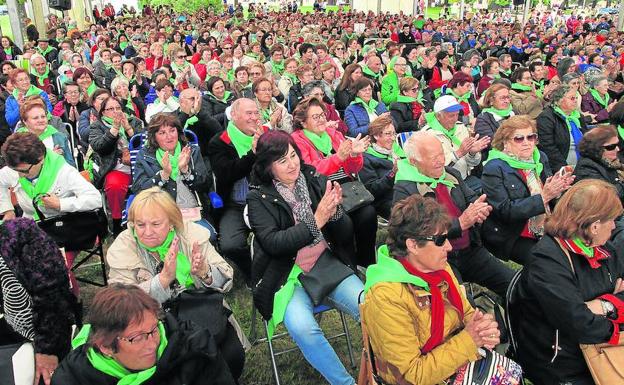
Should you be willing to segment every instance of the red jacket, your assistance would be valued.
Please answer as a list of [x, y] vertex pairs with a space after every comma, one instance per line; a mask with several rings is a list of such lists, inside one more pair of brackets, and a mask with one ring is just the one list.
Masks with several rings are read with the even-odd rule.
[[476, 98], [480, 98], [483, 94], [489, 87], [493, 81], [494, 79], [492, 78], [488, 75], [484, 75], [480, 80], [477, 87], [476, 94], [477, 92]]
[[327, 121], [337, 121], [338, 123], [338, 130], [341, 134], [345, 135], [347, 133], [348, 129], [347, 125], [346, 124], [340, 117], [337, 111], [333, 105], [332, 104], [324, 103], [326, 108], [326, 113], [325, 113]]
[[[303, 130], [297, 130], [291, 134], [301, 153], [304, 162], [313, 166], [322, 174], [328, 176], [337, 172], [342, 167], [345, 173], [350, 174], [358, 173], [363, 166], [363, 157], [361, 154], [355, 157], [349, 157], [344, 161], [340, 160], [337, 153], [331, 154], [327, 157], [317, 149], [308, 138], [304, 135]], [[347, 139], [339, 132], [332, 128], [328, 128], [326, 132], [330, 135], [333, 151], [336, 152], [343, 141]]]
[[164, 56], [158, 59], [157, 59], [153, 56], [151, 56], [145, 59], [146, 66], [146, 69], [151, 72], [161, 67], [166, 64], [170, 64], [170, 61], [164, 57]]
[[[447, 85], [448, 81], [449, 80], [442, 80], [441, 69], [440, 67], [434, 65], [433, 69], [431, 81], [429, 83], [429, 87], [432, 91], [433, 90], [440, 88], [444, 85]], [[449, 65], [449, 69], [452, 75], [455, 71]]]

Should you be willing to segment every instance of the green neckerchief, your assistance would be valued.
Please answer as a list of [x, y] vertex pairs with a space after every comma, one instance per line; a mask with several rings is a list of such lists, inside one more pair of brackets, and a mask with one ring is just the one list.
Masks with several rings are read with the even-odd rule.
[[371, 77], [376, 80], [378, 80], [381, 74], [373, 72], [367, 65], [363, 65], [362, 68], [362, 72], [367, 75]]
[[540, 160], [540, 153], [538, 149], [534, 148], [532, 156], [532, 161], [525, 161], [518, 159], [515, 157], [493, 148], [489, 152], [487, 160], [484, 163], [484, 165], [490, 161], [496, 159], [500, 159], [505, 162], [511, 167], [515, 169], [530, 170], [534, 170], [539, 178], [541, 174], [543, 169], [543, 165]]
[[252, 147], [253, 140], [253, 136], [249, 136], [238, 129], [230, 119], [226, 131], [231, 141], [234, 146], [239, 158], [241, 158], [246, 155], [251, 151]]
[[273, 110], [270, 102], [269, 105], [266, 109], [262, 108], [258, 101], [257, 103], [257, 107], [261, 114], [263, 124], [266, 123], [270, 123], [270, 119], [273, 112]]
[[452, 141], [454, 145], [461, 146], [461, 141], [457, 138], [455, 134], [456, 129], [455, 125], [451, 130], [448, 130], [442, 126], [440, 122], [437, 119], [434, 112], [430, 112], [425, 114], [425, 118], [426, 122], [432, 130], [442, 132], [446, 136]]
[[356, 37], [356, 33], [354, 31], [352, 34], [348, 34], [345, 32], [344, 31], [344, 35], [347, 39], [347, 42], [355, 38]]
[[579, 249], [581, 249], [585, 254], [587, 257], [592, 258], [594, 257], [594, 248], [592, 247], [587, 246], [580, 238], [577, 237], [571, 240]]
[[576, 125], [577, 128], [580, 132], [581, 128], [580, 117], [580, 113], [578, 110], [574, 110], [570, 115], [566, 115], [558, 106], [553, 106], [553, 110], [561, 115], [565, 120], [569, 130], [571, 133], [572, 129], [571, 126], [570, 121], [573, 121]]
[[501, 118], [508, 118], [512, 112], [512, 108], [511, 104], [510, 104], [507, 109], [503, 110], [497, 109], [492, 106], [492, 107], [485, 108], [481, 111], [485, 112], [488, 112], [495, 115], [499, 116]]
[[[195, 285], [191, 276], [191, 264], [188, 257], [181, 252], [181, 245], [179, 246], [176, 258], [176, 278], [177, 282], [187, 288]], [[176, 233], [173, 229], [168, 232], [167, 237], [160, 246], [152, 247], [148, 247], [141, 242], [134, 231], [134, 236], [139, 246], [150, 252], [155, 252], [159, 255], [160, 259], [164, 262], [169, 250], [171, 244], [176, 234]]]
[[212, 92], [207, 92], [207, 94], [211, 96], [217, 100], [223, 102], [223, 103], [227, 103], [227, 101], [231, 95], [231, 92], [226, 90], [224, 94], [223, 98], [219, 98], [215, 96]]
[[607, 92], [603, 97], [596, 89], [592, 88], [589, 91], [593, 97], [596, 102], [597, 102], [605, 109], [609, 106], [610, 96]]
[[274, 295], [274, 301], [271, 319], [268, 321], [267, 330], [267, 335], [268, 339], [272, 338], [278, 325], [283, 321], [287, 306], [293, 296], [296, 286], [301, 286], [299, 279], [299, 275], [303, 273], [303, 270], [296, 264], [294, 264], [292, 269], [289, 274], [285, 283]]
[[282, 75], [288, 77], [286, 78], [290, 79], [293, 85], [297, 84], [299, 81], [296, 75], [285, 71]]
[[260, 60], [259, 55], [252, 52], [248, 52], [250, 53], [246, 53], [245, 56], [247, 56], [255, 60], [256, 61], [260, 62]]
[[409, 273], [399, 261], [391, 257], [387, 245], [383, 245], [378, 248], [377, 255], [377, 263], [369, 266], [366, 272], [366, 277], [364, 291], [366, 293], [376, 284], [385, 282], [392, 283], [408, 283], [425, 290], [429, 292], [429, 285], [421, 278]]
[[472, 92], [470, 91], [461, 96], [457, 95], [451, 88], [446, 88], [446, 93], [454, 97], [458, 100], [459, 103], [469, 103], [469, 100], [472, 95]]
[[[43, 141], [48, 138], [57, 133], [58, 133], [58, 130], [54, 127], [50, 125], [47, 125], [46, 129], [37, 137], [42, 141]], [[16, 130], [16, 132], [29, 132], [28, 128], [24, 126], [23, 126]]]
[[408, 103], [417, 102], [421, 104], [422, 106], [423, 102], [423, 94], [421, 90], [419, 90], [418, 95], [416, 98], [404, 95], [398, 95], [397, 100], [397, 102], [402, 103]]
[[516, 83], [513, 83], [511, 87], [513, 90], [522, 91], [533, 91], [532, 87], [515, 82]]
[[119, 46], [122, 51], [124, 51], [126, 47], [127, 47], [129, 43], [127, 42], [122, 42], [118, 44], [120, 45]]
[[8, 47], [10, 48], [4, 48], [4, 51], [6, 55], [11, 55], [12, 51], [12, 47]]
[[395, 182], [402, 181], [409, 181], [419, 183], [424, 183], [433, 189], [435, 189], [439, 183], [451, 188], [455, 186], [454, 182], [446, 179], [446, 171], [444, 171], [440, 177], [436, 179], [423, 175], [417, 168], [410, 163], [408, 159], [402, 159], [397, 162], [397, 172], [395, 178]]
[[274, 74], [281, 75], [284, 71], [285, 69], [284, 60], [283, 60], [280, 62], [279, 63], [272, 60], [269, 62], [271, 63], [272, 73]]
[[230, 83], [231, 82], [235, 80], [235, 76], [234, 69], [232, 69], [227, 72], [227, 79]]
[[[34, 85], [30, 85], [24, 96], [24, 98], [35, 95], [40, 95], [42, 91]], [[17, 100], [19, 92], [17, 88], [15, 88], [12, 93], [12, 94], [16, 100]]]
[[[114, 123], [114, 122], [113, 118], [102, 116], [102, 121], [107, 124], [107, 125], [112, 127]], [[123, 138], [127, 138], [127, 135], [123, 126], [121, 126], [117, 129], [119, 129], [119, 136]]]
[[541, 81], [537, 81], [533, 80], [533, 84], [535, 85], [536, 95], [541, 98], [543, 95], [544, 87], [545, 87], [544, 83], [544, 79], [539, 80]]
[[355, 97], [354, 101], [350, 104], [360, 104], [364, 107], [368, 114], [373, 114], [377, 115], [376, 109], [379, 104], [379, 102], [372, 98], [371, 98], [369, 102], [367, 103], [359, 97]]
[[367, 153], [377, 158], [382, 159], [388, 160], [393, 162], [395, 160], [394, 159], [391, 153], [389, 154], [383, 154], [377, 151], [372, 147], [374, 146], [369, 146], [365, 153]]
[[194, 116], [189, 117], [186, 121], [184, 126], [184, 130], [186, 130], [188, 127], [193, 125], [199, 121], [198, 117], [194, 115]]
[[49, 70], [50, 72], [49, 66], [46, 65], [46, 69], [44, 73], [45, 74], [40, 74], [36, 71], [34, 67], [32, 68], [31, 69], [30, 74], [36, 77], [38, 82], [39, 86], [44, 86], [45, 82], [45, 81], [49, 76]]
[[502, 72], [505, 76], [509, 77], [512, 73], [512, 70], [510, 69], [506, 70], [500, 70], [500, 72]]
[[[170, 176], [172, 180], [177, 180], [179, 175], [179, 168], [178, 161], [181, 150], [181, 145], [179, 141], [178, 142], [173, 153], [169, 152], [169, 160], [171, 167], [172, 171]], [[159, 147], [156, 151], [156, 157], [159, 164], [162, 168], [162, 159], [165, 153], [166, 152]]]
[[406, 155], [402, 147], [395, 141], [393, 144], [392, 150], [396, 157], [397, 156], [399, 158], [406, 158]]
[[617, 128], [618, 133], [620, 138], [623, 140], [624, 140], [624, 126], [622, 126], [618, 125]]
[[37, 51], [44, 57], [53, 50], [53, 47], [49, 45], [48, 46], [45, 50], [41, 50], [38, 46], [37, 48]]
[[333, 147], [332, 146], [331, 138], [327, 132], [323, 131], [320, 135], [306, 129], [303, 130], [304, 135], [312, 142], [316, 149], [322, 152], [327, 157], [331, 152]]
[[[57, 154], [51, 150], [47, 149], [44, 157], [42, 166], [38, 177], [34, 185], [31, 181], [24, 177], [19, 177], [19, 182], [22, 188], [31, 200], [34, 199], [36, 205], [41, 205], [41, 196], [49, 192], [57, 178], [58, 174], [63, 167], [67, 164], [65, 158]], [[35, 211], [33, 214], [35, 220], [40, 219]]]
[[[188, 62], [184, 61], [183, 65], [180, 66], [173, 62], [171, 62], [171, 66], [174, 71], [175, 72], [179, 72], [185, 69], [189, 64]], [[174, 84], [176, 83], [171, 83]]]
[[93, 80], [89, 86], [86, 91], [88, 96], [92, 96], [93, 94], [97, 89], [98, 88], [95, 82]]
[[[92, 366], [99, 371], [113, 377], [118, 379], [117, 385], [139, 385], [147, 381], [152, 377], [156, 370], [156, 365], [138, 372], [133, 372], [124, 367], [113, 358], [104, 355], [96, 351], [92, 346], [87, 349], [87, 357]], [[74, 349], [86, 343], [91, 330], [91, 324], [84, 324], [79, 333], [72, 341], [72, 346]], [[158, 327], [160, 342], [157, 351], [157, 359], [160, 359], [168, 343], [166, 332], [163, 323], [159, 320]]]

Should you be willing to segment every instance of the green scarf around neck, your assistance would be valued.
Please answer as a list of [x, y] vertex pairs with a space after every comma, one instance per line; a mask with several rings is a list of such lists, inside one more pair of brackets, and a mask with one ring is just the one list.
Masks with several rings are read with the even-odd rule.
[[373, 72], [367, 65], [363, 65], [362, 68], [362, 72], [367, 75], [371, 77], [376, 80], [378, 80], [381, 74]]
[[224, 94], [223, 98], [219, 98], [211, 92], [207, 92], [207, 94], [217, 100], [227, 104], [227, 100], [230, 98], [231, 94], [231, 92], [226, 90]]
[[[60, 171], [67, 163], [63, 157], [48, 149], [45, 154], [40, 172], [34, 184], [33, 182], [24, 177], [19, 177], [19, 182], [22, 188], [29, 198], [35, 200], [35, 204], [41, 206], [41, 196], [48, 193], [54, 184]], [[40, 219], [35, 211], [33, 214], [35, 220]]]
[[410, 163], [408, 159], [402, 159], [397, 162], [397, 172], [395, 178], [395, 182], [402, 181], [407, 181], [426, 184], [434, 190], [439, 184], [441, 184], [451, 188], [455, 187], [455, 183], [449, 180], [446, 180], [446, 171], [443, 171], [442, 175], [438, 178], [432, 178], [424, 175], [414, 166]]
[[36, 77], [38, 82], [39, 86], [44, 86], [45, 82], [45, 81], [49, 76], [50, 70], [49, 66], [46, 65], [46, 69], [44, 73], [45, 74], [39, 74], [34, 67], [30, 69], [30, 74]]
[[180, 66], [173, 62], [171, 62], [171, 66], [175, 73], [176, 72], [180, 72], [183, 70], [189, 65], [188, 62], [184, 61], [184, 63]]
[[304, 135], [312, 142], [316, 149], [322, 152], [327, 157], [331, 152], [333, 147], [332, 146], [331, 138], [327, 132], [323, 131], [320, 135], [304, 128], [303, 131]]
[[5, 48], [3, 49], [5, 53], [5, 54], [10, 56], [12, 52], [12, 47], [8, 47], [10, 48]]
[[283, 60], [280, 62], [276, 62], [272, 60], [270, 61], [271, 65], [272, 73], [277, 75], [281, 75], [284, 72], [285, 68], [284, 60]]
[[294, 85], [298, 83], [299, 81], [296, 75], [285, 71], [284, 73], [283, 71], [283, 76], [284, 76], [291, 80], [292, 84]]
[[48, 45], [48, 46], [45, 50], [41, 50], [41, 48], [37, 47], [37, 51], [43, 56], [46, 57], [47, 54], [51, 52], [54, 48], [52, 46]]
[[[114, 121], [113, 118], [102, 116], [102, 121], [107, 125], [111, 127], [114, 125]], [[118, 127], [119, 131], [119, 136], [123, 138], [127, 138], [127, 135], [123, 126], [120, 126]]]
[[390, 256], [388, 246], [384, 244], [378, 248], [377, 255], [377, 262], [369, 267], [366, 272], [366, 277], [364, 291], [366, 293], [375, 285], [382, 282], [407, 283], [423, 289], [429, 292], [429, 285], [421, 278], [407, 272], [401, 263], [396, 259]]
[[574, 244], [586, 254], [589, 258], [593, 258], [594, 256], [594, 248], [586, 245], [584, 241], [580, 238], [578, 237], [571, 240]]
[[455, 93], [451, 88], [446, 88], [446, 93], [454, 97], [458, 100], [459, 103], [469, 103], [469, 100], [472, 94], [472, 92], [471, 91], [467, 92], [463, 95], [460, 96]]
[[536, 176], [540, 176], [543, 170], [543, 165], [540, 160], [540, 153], [538, 149], [534, 148], [532, 156], [532, 161], [526, 161], [518, 159], [515, 157], [493, 148], [489, 152], [487, 160], [484, 163], [484, 165], [490, 161], [496, 159], [500, 159], [505, 162], [511, 167], [515, 169], [530, 170], [535, 170]]
[[621, 140], [624, 140], [624, 126], [622, 126], [618, 125], [617, 128], [618, 133]]
[[89, 97], [93, 95], [93, 94], [97, 89], [98, 88], [95, 82], [93, 80], [87, 89], [87, 94]]
[[559, 107], [554, 105], [553, 110], [562, 116], [565, 120], [569, 130], [571, 132], [572, 128], [570, 122], [574, 122], [579, 131], [581, 130], [580, 113], [578, 110], [574, 110], [570, 115], [568, 115]]
[[252, 149], [253, 137], [246, 134], [236, 127], [232, 121], [229, 121], [226, 131], [240, 159], [241, 158], [249, 153]]
[[453, 144], [457, 146], [461, 146], [461, 141], [455, 136], [456, 129], [455, 125], [451, 130], [448, 130], [442, 126], [442, 125], [438, 120], [434, 112], [430, 112], [425, 114], [425, 119], [428, 126], [433, 130], [441, 132], [451, 140]]
[[360, 104], [364, 107], [368, 114], [372, 114], [377, 115], [376, 109], [379, 104], [379, 102], [372, 98], [371, 98], [369, 102], [367, 103], [359, 97], [355, 97], [354, 101], [350, 104]]
[[[130, 371], [114, 359], [103, 354], [91, 347], [87, 349], [87, 357], [92, 366], [99, 371], [113, 377], [118, 379], [117, 385], [139, 385], [149, 380], [154, 374], [156, 370], [156, 365], [138, 372]], [[72, 347], [75, 348], [86, 343], [91, 330], [91, 324], [85, 324], [81, 329], [79, 333], [72, 341]], [[168, 341], [163, 323], [159, 320], [158, 328], [160, 339], [159, 345], [157, 349], [157, 359], [160, 359], [168, 344]]]
[[[24, 98], [26, 98], [35, 95], [40, 95], [43, 91], [33, 85], [30, 85], [24, 96]], [[17, 101], [19, 94], [19, 92], [17, 88], [15, 88], [12, 93], [12, 94]]]
[[[181, 146], [180, 142], [178, 142], [173, 153], [169, 152], [169, 160], [171, 167], [172, 171], [170, 176], [172, 180], [177, 180], [180, 172], [179, 168], [179, 164], [178, 162], [181, 151]], [[165, 151], [160, 148], [156, 149], [156, 158], [159, 164], [162, 168], [162, 160], [166, 151]]]
[[596, 102], [598, 103], [605, 109], [609, 106], [610, 96], [607, 92], [603, 97], [596, 89], [592, 88], [589, 91]]
[[[373, 148], [371, 144], [365, 152], [377, 158], [382, 159], [388, 160], [392, 162], [394, 162], [394, 160], [392, 152], [388, 153], [390, 154], [385, 154], [381, 153]], [[396, 144], [396, 141], [393, 145], [393, 151], [394, 149], [394, 144]]]
[[481, 111], [491, 113], [491, 114], [499, 116], [499, 117], [504, 119], [509, 117], [512, 112], [512, 105], [510, 104], [507, 109], [503, 110], [497, 109], [496, 108], [492, 106], [492, 107], [485, 108]]
[[534, 89], [530, 86], [524, 85], [520, 83], [514, 82], [511, 87], [513, 90], [525, 92], [532, 92], [533, 90]]
[[[192, 287], [194, 284], [191, 274], [191, 264], [189, 259], [186, 255], [182, 253], [181, 243], [176, 256], [176, 279], [179, 284], [187, 288]], [[164, 262], [169, 250], [171, 244], [176, 234], [175, 230], [171, 229], [163, 243], [159, 246], [153, 247], [149, 247], [143, 244], [139, 239], [135, 231], [133, 231], [136, 240], [139, 246], [148, 251], [157, 253], [161, 261]]]
[[[43, 141], [55, 134], [59, 131], [54, 127], [50, 125], [47, 125], [45, 129], [38, 137], [41, 141]], [[18, 132], [29, 132], [28, 127], [27, 129], [24, 125], [17, 130], [15, 131]]]

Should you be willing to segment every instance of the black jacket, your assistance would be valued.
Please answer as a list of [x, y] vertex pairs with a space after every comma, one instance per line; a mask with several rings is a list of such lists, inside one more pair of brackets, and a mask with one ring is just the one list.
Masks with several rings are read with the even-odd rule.
[[[142, 384], [149, 385], [233, 385], [235, 382], [212, 337], [206, 329], [194, 329], [187, 323], [178, 323], [170, 314], [165, 317], [165, 326], [168, 342], [163, 354], [157, 362], [154, 374]], [[82, 345], [72, 351], [54, 372], [51, 385], [114, 385], [118, 383], [119, 379], [106, 374], [94, 368], [87, 357], [87, 345]]]
[[585, 179], [597, 179], [605, 181], [613, 185], [614, 186], [621, 201], [624, 202], [624, 182], [618, 174], [617, 170], [607, 167], [602, 161], [582, 156], [579, 160], [575, 168], [574, 173], [576, 176], [575, 182]]
[[303, 98], [303, 92], [302, 87], [300, 82], [299, 82], [291, 86], [288, 96], [288, 99], [286, 105], [289, 113], [292, 114], [297, 105]]
[[344, 111], [355, 98], [355, 94], [347, 89], [342, 90], [336, 90], [335, 95], [335, 101], [334, 105], [336, 109], [342, 116]]
[[202, 104], [202, 108], [206, 107], [205, 108], [207, 115], [218, 122], [224, 130], [227, 126], [228, 122], [225, 112], [226, 108], [229, 107], [236, 98], [233, 92], [230, 97], [224, 102], [215, 98], [215, 97], [211, 95], [207, 95], [203, 96]]
[[[555, 112], [551, 106], [545, 108], [536, 119], [539, 138], [538, 148], [544, 152], [548, 157], [552, 170], [557, 171], [562, 167], [567, 165], [567, 157], [570, 145], [570, 133], [565, 120], [562, 116]], [[579, 128], [582, 133], [587, 132], [587, 126], [582, 116], [580, 120], [581, 126]]]
[[[418, 123], [418, 119], [414, 119], [412, 107], [411, 103], [401, 102], [395, 102], [390, 105], [389, 111], [390, 110], [393, 119], [396, 123], [396, 133], [403, 132], [417, 131], [419, 128]], [[421, 114], [425, 113], [424, 107]]]
[[363, 153], [363, 167], [359, 172], [360, 179], [364, 185], [373, 195], [375, 199], [373, 204], [378, 214], [384, 218], [389, 218], [390, 213], [392, 206], [393, 200], [394, 174], [392, 174], [393, 163], [392, 159], [386, 159], [377, 157], [368, 153]]
[[[252, 275], [254, 304], [265, 319], [270, 319], [272, 314], [274, 294], [285, 281], [294, 264], [298, 250], [310, 244], [313, 240], [313, 236], [303, 222], [296, 224], [290, 207], [277, 191], [272, 183], [253, 187], [247, 198], [249, 221], [255, 235], [254, 246], [254, 256], [252, 264]], [[351, 264], [354, 254], [352, 239], [353, 230], [352, 223], [346, 213], [336, 221], [327, 223], [322, 230], [324, 236], [336, 256], [347, 265]], [[315, 211], [325, 191], [326, 183], [326, 177], [318, 173], [312, 166], [302, 164], [301, 171], [305, 177], [311, 201], [312, 210]]]
[[[528, 219], [536, 215], [546, 213], [541, 195], [530, 195], [529, 189], [519, 170], [513, 168], [504, 161], [499, 159], [495, 159], [485, 164], [482, 175], [482, 184], [483, 192], [487, 197], [487, 201], [493, 209], [483, 226], [483, 236], [488, 246], [495, 255], [509, 255], [512, 247], [519, 237]], [[540, 159], [544, 167], [539, 179], [544, 183], [548, 177], [552, 175], [546, 154], [540, 153]]]
[[[144, 146], [138, 153], [133, 172], [132, 190], [136, 195], [141, 191], [155, 186], [159, 186], [164, 190], [168, 192], [175, 201], [177, 194], [177, 182], [170, 177], [166, 182], [163, 182], [159, 172], [163, 169], [158, 162], [156, 156], [156, 151], [150, 147]], [[191, 146], [191, 160], [189, 163], [189, 176], [182, 179], [183, 183], [192, 191], [203, 193], [210, 191], [212, 187], [212, 176], [205, 164], [197, 147]], [[201, 204], [206, 203], [202, 201]]]
[[[199, 112], [195, 115], [198, 119], [198, 121], [192, 124], [188, 125], [187, 129], [193, 131], [196, 135], [198, 139], [198, 143], [202, 156], [207, 157], [208, 155], [208, 145], [211, 139], [221, 133], [225, 129], [219, 123], [219, 121], [214, 118], [207, 103], [205, 98], [203, 98]], [[180, 121], [184, 128], [186, 121], [191, 117], [186, 113], [180, 110], [179, 110], [177, 114]]]
[[[601, 267], [593, 269], [584, 257], [571, 252], [570, 256], [576, 273], [572, 271], [569, 260], [555, 240], [550, 236], [546, 235], [535, 245], [532, 261], [525, 266], [516, 291], [517, 300], [512, 304], [511, 315], [518, 344], [518, 360], [530, 380], [537, 384], [552, 385], [582, 379], [593, 382], [578, 344], [586, 344], [607, 343], [614, 332], [613, 324], [606, 317], [593, 314], [584, 303], [614, 291], [616, 278], [624, 276], [624, 259], [614, 250], [621, 250], [623, 245], [607, 243], [606, 248], [610, 251], [611, 257], [601, 261]], [[624, 293], [618, 293], [617, 298], [624, 301]]]
[[481, 112], [476, 118], [474, 130], [480, 137], [489, 136], [491, 140], [499, 127], [503, 120], [497, 121], [492, 113], [488, 112]]
[[[453, 201], [462, 213], [467, 208], [469, 204], [473, 202], [479, 197], [462, 179], [458, 171], [450, 167], [445, 167], [446, 173], [456, 179], [457, 183], [454, 187], [450, 189], [450, 195]], [[423, 183], [417, 183], [409, 181], [396, 181], [394, 185], [393, 198], [393, 204], [414, 194], [419, 194], [425, 197], [436, 199], [435, 193], [430, 187]], [[461, 237], [462, 233], [461, 227], [458, 218], [452, 218], [451, 226], [448, 231], [448, 238], [453, 239]], [[481, 246], [480, 230], [480, 226], [475, 225], [470, 230], [471, 245], [476, 246]]]
[[223, 200], [225, 204], [232, 203], [231, 196], [232, 190], [235, 182], [243, 178], [249, 178], [255, 159], [255, 153], [250, 151], [240, 159], [226, 131], [223, 131], [220, 135], [213, 137], [210, 141], [208, 147], [208, 154], [216, 180], [216, 188], [217, 192]]

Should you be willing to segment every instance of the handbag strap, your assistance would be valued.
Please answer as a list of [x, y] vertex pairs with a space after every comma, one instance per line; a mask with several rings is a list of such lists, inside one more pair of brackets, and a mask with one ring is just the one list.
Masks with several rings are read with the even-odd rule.
[[40, 221], [43, 220], [47, 219], [39, 208], [38, 203], [37, 205], [36, 200], [40, 197], [38, 196], [32, 199], [32, 205]]

